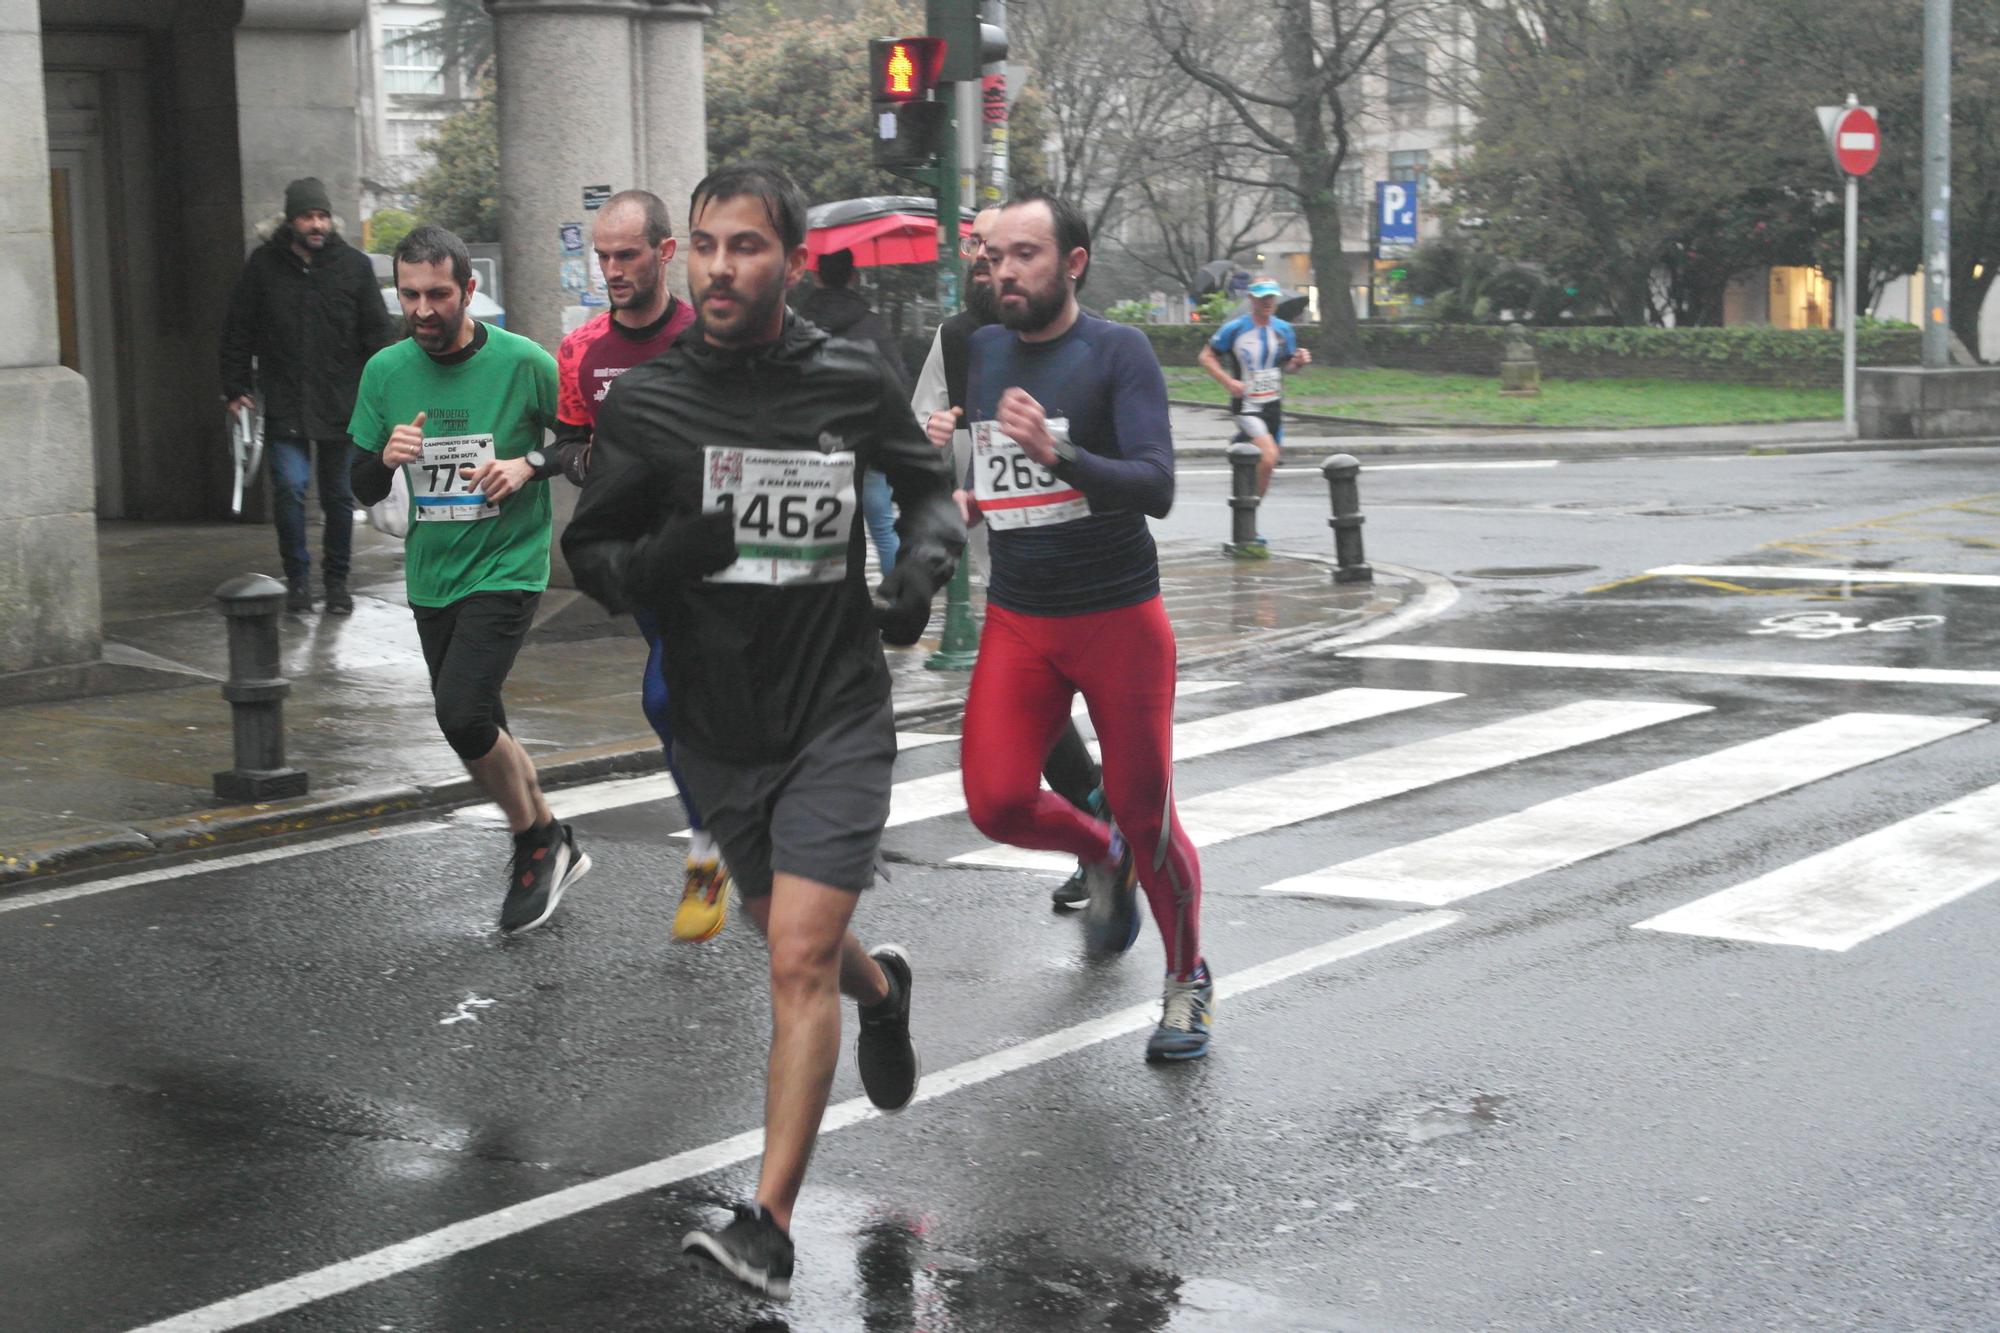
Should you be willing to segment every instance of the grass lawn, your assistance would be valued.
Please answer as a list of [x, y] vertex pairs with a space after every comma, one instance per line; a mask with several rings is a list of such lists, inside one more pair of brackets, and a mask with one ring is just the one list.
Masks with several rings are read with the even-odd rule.
[[[1497, 378], [1384, 370], [1338, 370], [1314, 366], [1286, 378], [1286, 405], [1301, 411], [1409, 425], [1559, 426], [1609, 428], [1839, 419], [1843, 402], [1839, 389], [1786, 389], [1727, 383], [1701, 383], [1659, 379], [1544, 380], [1537, 398], [1501, 398]], [[1199, 368], [1176, 367], [1165, 369], [1171, 397], [1224, 404], [1228, 395]]]

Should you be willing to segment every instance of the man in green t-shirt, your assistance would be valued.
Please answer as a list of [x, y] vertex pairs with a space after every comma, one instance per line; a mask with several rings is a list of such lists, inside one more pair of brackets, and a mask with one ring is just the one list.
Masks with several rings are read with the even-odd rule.
[[507, 730], [501, 691], [548, 581], [552, 508], [547, 483], [561, 468], [540, 446], [557, 420], [558, 373], [553, 357], [533, 341], [468, 318], [468, 304], [476, 284], [465, 244], [446, 229], [426, 225], [410, 231], [394, 252], [397, 293], [412, 337], [376, 353], [363, 371], [349, 430], [357, 449], [351, 480], [357, 500], [372, 505], [388, 496], [399, 467], [410, 482], [411, 522], [406, 544], [406, 587], [429, 672], [440, 730], [480, 787], [503, 810], [515, 839], [500, 925], [508, 933], [524, 932], [548, 920], [565, 890], [591, 868], [568, 827], [554, 821], [529, 756]]

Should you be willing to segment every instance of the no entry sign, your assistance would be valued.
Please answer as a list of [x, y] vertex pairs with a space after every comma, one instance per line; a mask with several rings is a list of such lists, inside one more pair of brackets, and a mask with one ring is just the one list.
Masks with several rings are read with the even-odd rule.
[[1862, 106], [1820, 107], [1820, 114], [1837, 167], [1848, 176], [1858, 177], [1867, 175], [1879, 161], [1881, 144], [1880, 130], [1874, 108]]

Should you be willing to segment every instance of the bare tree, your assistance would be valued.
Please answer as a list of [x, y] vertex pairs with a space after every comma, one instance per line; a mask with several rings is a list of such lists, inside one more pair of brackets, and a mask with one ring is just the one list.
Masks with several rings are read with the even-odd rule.
[[1191, 86], [1185, 109], [1156, 140], [1153, 168], [1139, 175], [1133, 186], [1139, 203], [1116, 246], [1145, 270], [1168, 279], [1192, 295], [1198, 287], [1200, 270], [1210, 262], [1254, 253], [1276, 238], [1297, 209], [1290, 195], [1273, 186], [1242, 186], [1246, 171], [1254, 170], [1252, 152], [1231, 138], [1234, 114], [1204, 89]]
[[1267, 171], [1226, 180], [1289, 193], [1308, 229], [1314, 274], [1321, 293], [1319, 358], [1350, 364], [1358, 355], [1356, 322], [1347, 295], [1349, 280], [1343, 249], [1337, 178], [1357, 134], [1358, 80], [1399, 27], [1437, 8], [1434, 0], [1270, 0], [1262, 6], [1225, 8], [1208, 0], [1143, 0], [1148, 28], [1177, 68], [1221, 98], [1250, 144], [1262, 154]]

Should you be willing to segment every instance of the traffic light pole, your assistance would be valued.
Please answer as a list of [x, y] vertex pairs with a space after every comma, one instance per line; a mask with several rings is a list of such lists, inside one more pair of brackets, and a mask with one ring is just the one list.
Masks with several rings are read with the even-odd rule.
[[[938, 241], [938, 291], [941, 308], [949, 314], [958, 311], [960, 300], [959, 243], [960, 179], [953, 85], [945, 84], [944, 102], [948, 108], [936, 170]], [[939, 649], [925, 661], [930, 670], [970, 670], [977, 657], [978, 634], [971, 607], [968, 557], [962, 557], [948, 586], [944, 626]]]

